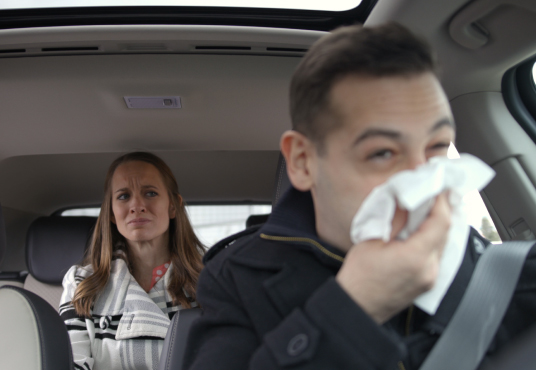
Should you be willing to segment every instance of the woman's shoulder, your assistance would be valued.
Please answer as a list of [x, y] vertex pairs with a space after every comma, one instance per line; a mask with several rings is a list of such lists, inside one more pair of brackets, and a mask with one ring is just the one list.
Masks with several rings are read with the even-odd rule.
[[[63, 279], [63, 286], [74, 285], [76, 286], [83, 280], [94, 273], [94, 270], [91, 264], [83, 266], [79, 265], [74, 265], [68, 270]], [[124, 269], [128, 269], [126, 263], [123, 259], [119, 258], [114, 258], [111, 262], [110, 268], [111, 270], [111, 274], [113, 275], [119, 272]]]
[[89, 265], [83, 266], [78, 265], [74, 265], [68, 270], [63, 279], [63, 287], [73, 285], [77, 286], [80, 282], [95, 272], [90, 264]]

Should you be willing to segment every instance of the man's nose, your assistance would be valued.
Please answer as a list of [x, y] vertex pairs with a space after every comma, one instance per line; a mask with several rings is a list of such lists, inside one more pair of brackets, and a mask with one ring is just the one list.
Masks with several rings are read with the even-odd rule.
[[407, 169], [411, 169], [412, 170], [423, 164], [427, 162], [426, 154], [423, 152], [414, 152], [416, 153], [411, 153], [411, 154], [408, 158]]
[[130, 207], [130, 212], [131, 214], [140, 213], [144, 213], [146, 210], [144, 200], [140, 195], [136, 195], [131, 198]]

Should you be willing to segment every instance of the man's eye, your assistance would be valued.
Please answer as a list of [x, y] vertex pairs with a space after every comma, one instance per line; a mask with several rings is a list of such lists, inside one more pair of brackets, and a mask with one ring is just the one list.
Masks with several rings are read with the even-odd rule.
[[124, 194], [120, 194], [117, 198], [119, 200], [127, 200], [129, 197], [129, 195], [125, 193]]
[[435, 150], [439, 150], [448, 149], [450, 145], [450, 142], [440, 142], [442, 143], [437, 143], [432, 146], [431, 149]]
[[389, 159], [393, 157], [393, 151], [388, 149], [384, 149], [375, 152], [370, 155], [369, 155], [367, 159], [375, 160], [378, 159], [382, 160], [383, 159]]

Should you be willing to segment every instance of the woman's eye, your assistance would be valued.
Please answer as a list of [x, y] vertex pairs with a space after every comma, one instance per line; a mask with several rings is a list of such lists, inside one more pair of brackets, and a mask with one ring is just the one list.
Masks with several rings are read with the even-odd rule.
[[367, 159], [374, 160], [381, 160], [388, 159], [392, 158], [394, 154], [392, 150], [386, 149], [382, 149], [384, 150], [379, 150], [369, 155]]
[[125, 200], [129, 198], [129, 195], [125, 193], [124, 194], [120, 194], [117, 198], [119, 200]]
[[156, 192], [152, 191], [148, 192], [145, 194], [150, 197], [154, 197], [158, 195]]

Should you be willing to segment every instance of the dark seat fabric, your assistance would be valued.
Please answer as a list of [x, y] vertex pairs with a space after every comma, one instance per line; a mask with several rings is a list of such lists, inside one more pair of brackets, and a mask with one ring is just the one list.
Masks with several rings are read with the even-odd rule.
[[96, 221], [95, 217], [68, 217], [53, 216], [37, 218], [31, 225], [27, 234], [26, 257], [29, 274], [24, 283], [24, 288], [44, 298], [49, 304], [58, 309], [63, 289], [61, 283], [65, 274], [72, 265], [81, 263]]
[[51, 370], [73, 370], [72, 352], [69, 338], [65, 325], [56, 312], [48, 303], [38, 296], [21, 288], [10, 286], [2, 286], [0, 290], [0, 338], [0, 369]]
[[[281, 153], [280, 153], [276, 172], [276, 176], [274, 185], [274, 189], [272, 197], [272, 206], [275, 206], [279, 200], [282, 194], [292, 186], [288, 177], [285, 159]], [[270, 214], [264, 214], [260, 215], [250, 215], [246, 221], [246, 228], [252, 227], [252, 226], [264, 224], [269, 218]]]
[[3, 271], [1, 272], [0, 273], [0, 286], [9, 285], [20, 287], [22, 288], [24, 285], [25, 280], [29, 272], [25, 271]]
[[[9, 285], [17, 286], [22, 287], [25, 279], [27, 275], [27, 271], [6, 271], [0, 270], [0, 286]], [[0, 203], [0, 267], [1, 265], [7, 248], [5, 222], [3, 216], [2, 208]]]
[[183, 368], [182, 364], [187, 341], [190, 328], [194, 320], [201, 316], [202, 311], [199, 307], [177, 311], [172, 320], [165, 339], [159, 365], [158, 370], [182, 370]]
[[30, 275], [40, 282], [55, 285], [60, 285], [65, 274], [69, 268], [73, 265], [81, 262], [90, 239], [92, 231], [96, 221], [95, 217], [70, 217], [53, 216], [49, 217], [41, 217], [35, 220], [31, 225], [27, 233], [26, 250], [26, 261]]
[[272, 207], [275, 207], [281, 196], [292, 186], [289, 178], [287, 173], [287, 169], [286, 162], [284, 157], [280, 152], [277, 168], [273, 194], [272, 199]]
[[531, 370], [535, 368], [536, 360], [536, 327], [533, 326], [524, 334], [514, 341], [506, 348], [499, 353], [494, 359], [483, 366], [482, 370]]
[[268, 219], [270, 215], [271, 214], [261, 214], [259, 215], [250, 215], [246, 221], [246, 228], [248, 228], [255, 225], [259, 225], [265, 223]]
[[1, 265], [7, 248], [6, 235], [5, 224], [1, 203], [0, 206], [0, 267]]

